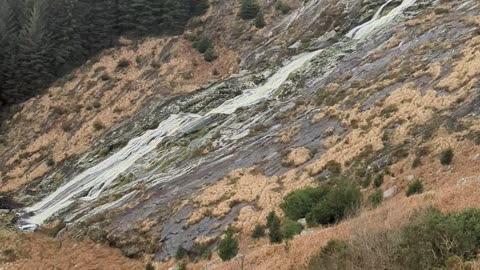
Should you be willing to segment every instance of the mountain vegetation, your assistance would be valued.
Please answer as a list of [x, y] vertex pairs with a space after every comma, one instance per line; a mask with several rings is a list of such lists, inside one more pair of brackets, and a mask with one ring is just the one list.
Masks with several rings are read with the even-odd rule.
[[102, 1], [86, 0], [1, 0], [0, 5], [0, 105], [6, 105], [20, 102], [37, 94], [55, 80], [69, 72], [102, 50], [115, 45], [119, 36], [128, 36], [134, 38], [152, 35], [174, 34], [182, 32], [183, 28], [191, 17], [203, 14], [208, 8], [208, 0], [106, 0]]

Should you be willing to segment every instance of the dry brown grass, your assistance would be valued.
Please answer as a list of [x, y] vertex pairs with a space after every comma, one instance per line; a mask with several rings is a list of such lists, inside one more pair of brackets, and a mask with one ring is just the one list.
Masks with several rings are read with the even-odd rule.
[[100, 269], [119, 270], [144, 269], [144, 262], [133, 260], [126, 258], [117, 250], [87, 241], [88, 242], [78, 242], [68, 239], [54, 239], [38, 233], [26, 234], [5, 230], [0, 230], [0, 269], [8, 270], [27, 269], [47, 270], [54, 269], [71, 269], [92, 270]]

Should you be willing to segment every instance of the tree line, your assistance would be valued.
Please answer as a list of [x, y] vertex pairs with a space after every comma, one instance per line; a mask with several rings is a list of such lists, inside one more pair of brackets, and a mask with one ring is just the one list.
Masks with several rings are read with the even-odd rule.
[[136, 38], [146, 36], [181, 33], [190, 17], [203, 14], [208, 8], [208, 0], [0, 0], [0, 108], [5, 106], [23, 101], [37, 94], [48, 86], [56, 79], [64, 75], [83, 63], [101, 50], [115, 45], [119, 36], [130, 36]]

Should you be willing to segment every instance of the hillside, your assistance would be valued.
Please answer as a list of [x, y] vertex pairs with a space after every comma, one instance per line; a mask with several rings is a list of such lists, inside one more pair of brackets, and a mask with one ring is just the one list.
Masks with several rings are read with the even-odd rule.
[[[27, 100], [5, 109], [0, 138], [0, 251], [1, 269], [48, 269], [54, 265], [62, 269], [143, 269], [150, 261], [156, 269], [174, 269], [184, 264], [190, 269], [478, 269], [478, 244], [466, 240], [480, 238], [475, 225], [480, 213], [463, 211], [480, 208], [480, 100], [478, 78], [480, 70], [479, 5], [477, 1], [380, 0], [238, 1], [209, 1], [209, 8], [187, 20], [181, 33], [131, 35], [128, 31], [116, 37], [115, 44], [104, 48]], [[220, 244], [230, 237], [239, 243], [233, 259], [223, 261]], [[280, 241], [272, 241], [272, 212], [279, 216]], [[262, 225], [268, 225], [266, 236], [255, 239], [250, 236]]]

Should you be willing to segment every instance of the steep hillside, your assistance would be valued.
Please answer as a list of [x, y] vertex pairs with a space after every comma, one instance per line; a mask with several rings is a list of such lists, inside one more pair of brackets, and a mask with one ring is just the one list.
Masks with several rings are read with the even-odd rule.
[[[120, 254], [110, 249], [119, 249], [125, 257], [116, 269], [130, 267], [144, 269], [144, 262], [153, 261], [156, 269], [169, 269], [186, 262], [188, 269], [306, 269], [316, 269], [309, 261], [332, 239], [370, 240], [372, 231], [392, 231], [408, 224], [423, 209], [433, 206], [447, 213], [479, 207], [480, 153], [480, 102], [478, 79], [480, 69], [479, 6], [477, 1], [397, 1], [311, 0], [307, 1], [258, 1], [266, 26], [255, 27], [256, 19], [241, 20], [241, 1], [211, 1], [207, 14], [189, 20], [184, 35], [136, 40], [121, 38], [122, 46], [107, 50], [52, 86], [46, 94], [22, 103], [6, 123], [0, 146], [1, 186], [0, 208], [14, 209], [0, 212], [6, 243], [18, 238], [50, 250], [60, 243], [60, 252], [71, 253], [71, 243], [78, 241], [80, 256], [88, 256], [93, 240], [102, 255], [92, 264], [79, 265], [77, 269], [99, 269]], [[341, 188], [346, 181], [360, 196], [355, 213], [350, 212], [321, 226], [309, 222], [299, 235], [282, 243], [270, 243], [267, 238], [254, 239], [250, 236], [257, 226], [268, 222], [266, 218], [273, 210], [286, 225], [285, 197], [292, 192], [309, 187]], [[2, 247], [7, 269], [27, 269], [36, 263], [55, 264], [58, 259], [20, 253], [22, 244]], [[230, 225], [239, 241], [239, 252], [234, 259], [224, 262], [219, 258], [217, 245]], [[373, 208], [370, 201], [376, 193], [380, 204]], [[393, 265], [392, 261], [377, 261], [372, 265]], [[204, 49], [203, 45], [214, 51], [213, 60]], [[12, 232], [11, 227], [37, 233]], [[44, 235], [56, 236], [55, 241]]]

